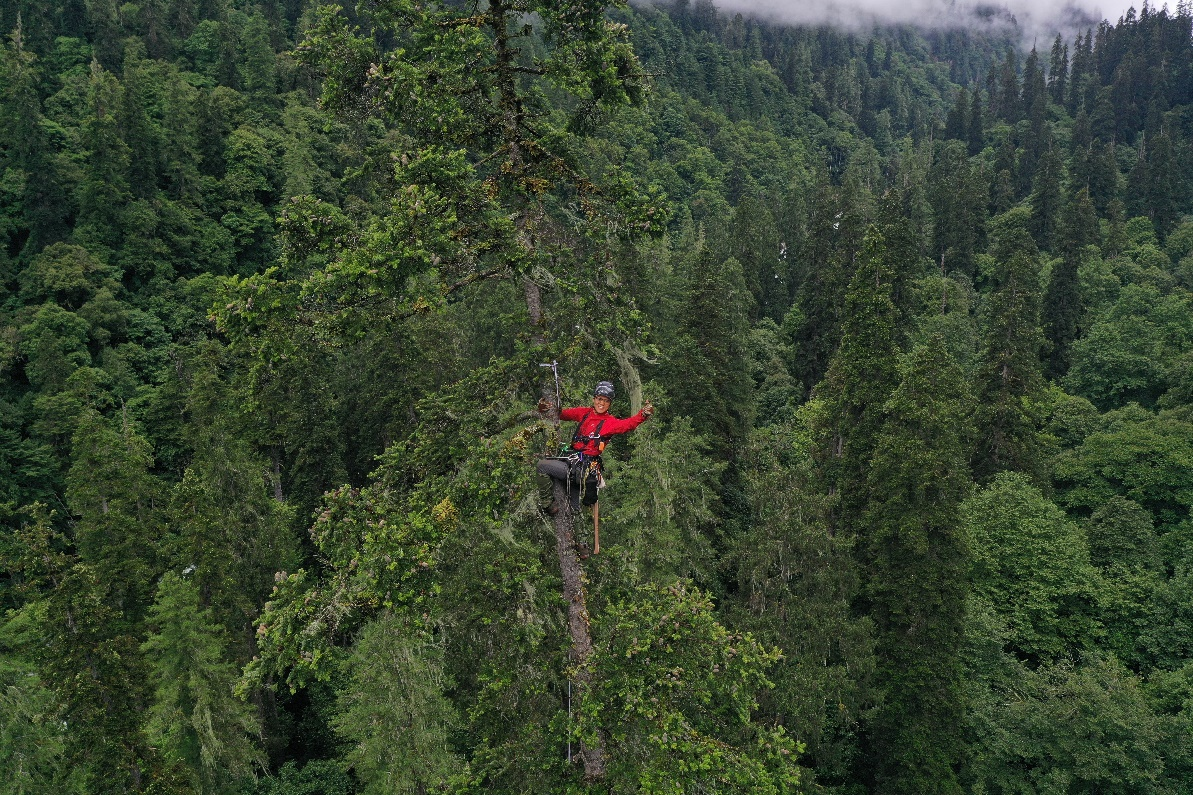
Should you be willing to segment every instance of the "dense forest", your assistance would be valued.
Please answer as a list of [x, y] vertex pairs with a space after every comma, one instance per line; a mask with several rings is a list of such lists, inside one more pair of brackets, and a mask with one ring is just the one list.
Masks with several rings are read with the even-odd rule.
[[[1028, 49], [1014, 27], [849, 31], [783, 25], [720, 12], [706, 0], [635, 6], [580, 0], [371, 0], [347, 9], [314, 0], [10, 0], [0, 7], [0, 793], [282, 794], [493, 792], [1181, 795], [1193, 784], [1193, 10], [1148, 7]], [[654, 403], [654, 416], [606, 450], [599, 554], [584, 558], [593, 516], [549, 513], [552, 485], [535, 470], [573, 431], [539, 400], [585, 407], [598, 380], [614, 381], [617, 417]]]

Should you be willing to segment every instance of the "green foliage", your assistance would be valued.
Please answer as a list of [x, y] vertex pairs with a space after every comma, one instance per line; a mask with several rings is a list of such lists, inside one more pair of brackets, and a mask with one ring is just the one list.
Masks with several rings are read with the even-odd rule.
[[[660, 5], [504, 0], [477, 5], [399, 0], [341, 8], [305, 2], [18, 0], [0, 8], [0, 502], [0, 707], [0, 790], [7, 792], [244, 792], [737, 790], [802, 791], [1184, 792], [1193, 773], [1190, 407], [1193, 403], [1193, 238], [1189, 223], [1190, 9], [1145, 9], [1053, 45], [1047, 72], [1013, 29], [809, 28], [719, 11], [705, 0]], [[532, 463], [558, 429], [530, 408], [554, 387], [538, 364], [559, 361], [565, 403], [586, 399], [593, 380], [615, 379], [633, 409], [653, 397], [657, 418], [606, 451], [602, 554], [581, 563], [596, 655], [576, 670], [554, 539]], [[605, 744], [606, 781], [586, 781], [565, 755]], [[665, 642], [630, 656], [624, 630]], [[988, 488], [956, 508], [970, 487], [967, 458]], [[228, 685], [247, 663], [246, 706]], [[981, 399], [972, 436], [968, 394]]]
[[301, 568], [295, 573], [278, 572], [275, 588], [264, 608], [257, 631], [260, 655], [247, 669], [252, 680], [258, 682], [271, 675], [284, 675], [292, 690], [312, 678], [326, 680], [343, 655], [331, 640], [361, 621], [360, 609], [415, 605], [427, 588], [426, 575], [433, 563], [441, 528], [452, 521], [455, 510], [446, 499], [435, 514], [421, 512], [400, 523], [393, 519], [396, 514], [385, 491], [359, 490], [345, 487], [330, 494], [311, 531], [312, 540], [325, 559], [324, 566], [332, 576], [325, 582]]
[[35, 795], [39, 793], [83, 793], [80, 771], [71, 767], [65, 759], [63, 730], [53, 692], [47, 688], [26, 656], [37, 641], [36, 635], [38, 622], [31, 605], [22, 611], [10, 613], [0, 629], [0, 750], [0, 793], [7, 795]]
[[1088, 435], [1080, 445], [1062, 454], [1055, 463], [1059, 502], [1073, 510], [1092, 513], [1116, 496], [1126, 497], [1147, 509], [1158, 524], [1171, 526], [1186, 517], [1193, 502], [1192, 480], [1193, 452], [1190, 448], [1189, 423], [1177, 417], [1159, 417], [1133, 406], [1108, 415], [1104, 428]]
[[737, 539], [731, 559], [737, 564], [738, 596], [727, 615], [761, 640], [783, 649], [783, 656], [767, 674], [776, 686], [759, 695], [761, 714], [779, 719], [786, 730], [806, 745], [807, 753], [801, 757], [803, 782], [835, 783], [847, 780], [855, 760], [854, 738], [863, 711], [872, 698], [873, 642], [871, 618], [852, 614], [851, 605], [858, 593], [860, 577], [850, 544], [830, 531], [827, 517], [828, 501], [816, 491], [806, 456], [809, 435], [785, 424], [754, 432], [744, 454], [748, 494], [754, 512], [747, 532]]
[[975, 599], [980, 600], [1005, 624], [1005, 649], [1023, 659], [1043, 660], [1061, 657], [1070, 649], [1092, 648], [1100, 634], [1096, 613], [1100, 577], [1089, 561], [1089, 548], [1079, 528], [1020, 473], [1003, 473], [964, 503], [962, 516], [972, 551], [971, 581]]
[[58, 243], [46, 248], [19, 274], [22, 285], [21, 297], [26, 303], [35, 304], [50, 302], [66, 310], [77, 311], [103, 287], [110, 290], [118, 289], [112, 269], [105, 267], [89, 252], [80, 246]]
[[150, 679], [155, 690], [145, 729], [150, 740], [168, 763], [181, 764], [192, 791], [199, 793], [225, 792], [234, 783], [252, 778], [257, 769], [264, 766], [265, 758], [253, 739], [260, 734], [260, 724], [252, 706], [232, 694], [238, 675], [237, 667], [223, 654], [227, 639], [211, 613], [200, 605], [199, 588], [174, 572], [167, 572], [159, 582], [156, 599], [146, 618], [153, 630], [140, 648], [150, 662]]
[[352, 795], [356, 790], [353, 780], [334, 762], [323, 760], [313, 760], [301, 767], [292, 761], [285, 763], [278, 772], [277, 777], [261, 780], [250, 792], [254, 795]]
[[[1193, 645], [1189, 641], [1193, 618], [1189, 609], [1190, 597], [1193, 592], [1193, 577], [1190, 577], [1186, 563], [1178, 562], [1171, 578], [1156, 585], [1152, 593], [1148, 606], [1146, 623], [1138, 629], [1139, 633], [1137, 643], [1142, 649], [1141, 657], [1156, 668], [1171, 671], [1183, 667], [1193, 650]], [[1186, 536], [1188, 527], [1175, 532]]]
[[800, 782], [795, 757], [803, 749], [780, 728], [752, 721], [758, 693], [771, 685], [765, 673], [781, 656], [777, 649], [767, 649], [747, 634], [733, 633], [716, 622], [709, 597], [679, 582], [673, 585], [643, 585], [633, 600], [609, 606], [610, 619], [597, 628], [603, 645], [588, 663], [597, 683], [578, 718], [576, 731], [581, 737], [603, 731], [609, 737], [609, 783], [613, 791], [680, 793], [698, 788], [760, 793], [792, 792]]
[[694, 425], [706, 434], [713, 454], [718, 460], [731, 460], [735, 448], [749, 428], [753, 417], [751, 382], [743, 344], [748, 330], [747, 311], [752, 300], [744, 282], [741, 265], [733, 259], [717, 263], [713, 253], [706, 249], [694, 252], [688, 283], [683, 286], [675, 332], [671, 342], [672, 353], [662, 371], [672, 383], [684, 385], [672, 396], [671, 407], [674, 412], [692, 418]]
[[1174, 360], [1189, 349], [1193, 339], [1189, 294], [1181, 291], [1164, 295], [1155, 286], [1148, 284], [1128, 284], [1122, 288], [1117, 300], [1092, 326], [1087, 335], [1074, 343], [1072, 350], [1072, 368], [1064, 382], [1069, 390], [1090, 399], [1103, 410], [1132, 401], [1151, 407], [1169, 386]]
[[176, 565], [192, 572], [192, 580], [204, 595], [204, 607], [210, 609], [213, 617], [237, 642], [238, 658], [246, 661], [251, 654], [243, 639], [255, 622], [257, 612], [273, 586], [275, 572], [290, 569], [298, 555], [291, 529], [292, 509], [267, 492], [266, 462], [252, 455], [245, 444], [218, 430], [201, 435], [201, 447], [172, 493], [168, 511], [174, 536], [169, 541], [168, 553]]
[[858, 516], [864, 504], [864, 482], [883, 416], [883, 406], [897, 383], [896, 360], [899, 342], [896, 324], [898, 311], [894, 301], [894, 284], [899, 275], [881, 230], [872, 226], [866, 235], [857, 272], [851, 281], [846, 300], [846, 321], [842, 327], [842, 343], [832, 360], [820, 390], [824, 393], [824, 426], [818, 429], [818, 448], [812, 452], [821, 467], [819, 474], [827, 488], [840, 493], [841, 506], [839, 523], [848, 533], [859, 533]]
[[119, 427], [89, 409], [81, 417], [72, 442], [73, 464], [66, 478], [68, 506], [78, 518], [73, 539], [80, 559], [109, 590], [113, 607], [135, 623], [148, 601], [146, 592], [158, 566], [156, 542], [160, 536], [164, 495], [160, 482], [149, 473], [152, 457], [148, 444], [125, 419]]
[[53, 683], [58, 718], [72, 728], [63, 738], [67, 763], [77, 771], [85, 791], [103, 793], [143, 791], [160, 773], [159, 761], [140, 735], [138, 717], [147, 699], [144, 664], [129, 616], [121, 609], [127, 583], [109, 582], [95, 567], [63, 551], [67, 541], [51, 527], [52, 515], [36, 504], [22, 512], [14, 540], [7, 552], [6, 569], [19, 573], [27, 587], [46, 592], [45, 598], [33, 601], [38, 643], [31, 648], [41, 681]]
[[960, 520], [960, 507], [972, 483], [966, 464], [971, 434], [972, 400], [964, 375], [939, 336], [912, 350], [900, 364], [901, 382], [884, 405], [885, 419], [876, 443], [866, 484], [870, 499], [861, 522], [867, 533], [858, 540], [866, 547], [868, 581], [865, 595], [875, 623], [876, 685], [881, 696], [869, 723], [876, 787], [891, 793], [960, 792], [955, 773], [962, 750], [953, 728], [964, 712], [960, 650], [969, 552]]
[[1091, 562], [1100, 567], [1140, 568], [1146, 570], [1156, 570], [1159, 566], [1159, 550], [1154, 532], [1152, 516], [1138, 504], [1121, 496], [1115, 496], [1108, 500], [1091, 515], [1087, 532], [1089, 541]]
[[1114, 651], [1116, 658], [1137, 670], [1146, 669], [1155, 663], [1158, 646], [1153, 635], [1154, 620], [1165, 593], [1176, 584], [1164, 581], [1165, 564], [1154, 528], [1154, 519], [1141, 505], [1116, 495], [1095, 511], [1086, 524], [1086, 534], [1089, 544], [1091, 562], [1102, 570], [1102, 588], [1099, 598], [1101, 618], [1107, 637], [1106, 646]]
[[847, 310], [843, 315], [840, 308], [849, 300], [847, 295], [861, 242], [866, 234], [867, 198], [855, 183], [847, 181], [840, 190], [834, 190], [822, 176], [810, 205], [800, 259], [808, 263], [797, 293], [796, 303], [800, 322], [795, 338], [799, 374], [806, 388], [810, 389], [825, 375], [839, 343], [850, 340], [849, 329], [843, 328], [842, 322], [851, 319]]
[[86, 98], [87, 113], [81, 126], [81, 142], [86, 153], [78, 190], [80, 222], [75, 236], [97, 247], [113, 247], [119, 244], [120, 210], [130, 198], [128, 176], [132, 150], [120, 134], [116, 110], [123, 102], [123, 89], [118, 79], [97, 62], [93, 62]]
[[971, 277], [977, 273], [975, 257], [984, 232], [984, 222], [987, 187], [984, 175], [979, 168], [968, 163], [964, 147], [957, 143], [942, 144], [929, 174], [929, 194], [933, 215], [933, 259], [941, 263], [942, 271], [958, 271]]
[[448, 737], [460, 721], [443, 694], [449, 685], [443, 673], [443, 648], [430, 636], [402, 621], [389, 612], [364, 627], [346, 665], [350, 680], [338, 695], [339, 710], [334, 721], [337, 732], [353, 745], [344, 760], [364, 783], [362, 794], [441, 790], [462, 765], [449, 748]]
[[978, 398], [980, 407], [977, 422], [982, 434], [974, 461], [974, 472], [982, 482], [1001, 471], [1022, 471], [1042, 479], [1042, 462], [1038, 453], [1036, 429], [1043, 382], [1040, 355], [1044, 340], [1040, 327], [1040, 268], [1038, 250], [1028, 231], [1029, 215], [1017, 208], [991, 221], [992, 291], [983, 309], [987, 317], [982, 362], [978, 376]]
[[44, 304], [20, 331], [21, 337], [20, 349], [26, 358], [25, 375], [34, 387], [47, 392], [62, 391], [66, 387], [68, 378], [78, 368], [90, 363], [90, 357], [86, 347], [88, 326], [84, 319], [54, 304]]
[[788, 365], [793, 359], [794, 352], [787, 339], [788, 334], [768, 318], [761, 321], [751, 329], [749, 337], [749, 356], [751, 373], [754, 382], [756, 414], [755, 425], [759, 427], [790, 421], [803, 397], [802, 387], [790, 372]]
[[1004, 683], [1015, 691], [1001, 690], [983, 707], [989, 723], [983, 726], [971, 772], [973, 788], [992, 793], [1037, 792], [1175, 793], [1183, 791], [1181, 783], [1165, 775], [1164, 751], [1171, 745], [1170, 732], [1180, 731], [1179, 725], [1153, 713], [1138, 679], [1113, 659], [1094, 659], [1079, 665], [1061, 661], [1034, 671], [1022, 671], [1015, 683]]
[[1048, 372], [1054, 379], [1064, 375], [1070, 365], [1070, 350], [1072, 343], [1078, 336], [1083, 318], [1083, 304], [1079, 286], [1079, 276], [1082, 262], [1088, 255], [1088, 247], [1097, 241], [1097, 220], [1088, 189], [1083, 188], [1067, 201], [1062, 217], [1060, 242], [1061, 260], [1052, 266], [1042, 311], [1042, 320], [1050, 347]]
[[1063, 198], [1061, 182], [1062, 176], [1062, 166], [1061, 155], [1057, 147], [1049, 145], [1041, 157], [1036, 173], [1033, 189], [1029, 202], [1031, 206], [1030, 227], [1037, 244], [1042, 249], [1048, 251], [1056, 251], [1062, 215]]
[[625, 463], [609, 463], [609, 481], [616, 485], [602, 493], [602, 523], [605, 527], [604, 540], [612, 555], [620, 552], [643, 580], [666, 583], [677, 578], [697, 578], [707, 583], [714, 580], [713, 542], [716, 538], [718, 487], [724, 465], [709, 457], [705, 437], [694, 431], [692, 421], [683, 416], [667, 423], [655, 419], [635, 431], [626, 441], [632, 452]]

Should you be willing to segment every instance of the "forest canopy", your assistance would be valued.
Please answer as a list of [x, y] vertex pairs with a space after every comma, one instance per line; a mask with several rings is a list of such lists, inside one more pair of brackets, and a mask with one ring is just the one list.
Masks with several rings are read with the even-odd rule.
[[[14, 0], [0, 10], [0, 795], [153, 792], [243, 795], [466, 792], [1149, 793], [1193, 793], [1193, 11], [1149, 6], [1025, 50], [1017, 33], [882, 26], [867, 32], [779, 24], [692, 2], [489, 1], [143, 0], [126, 3]], [[590, 405], [598, 381], [612, 381], [614, 416], [655, 415], [605, 449], [598, 555], [591, 509], [563, 513], [535, 464], [572, 436], [558, 409]]]

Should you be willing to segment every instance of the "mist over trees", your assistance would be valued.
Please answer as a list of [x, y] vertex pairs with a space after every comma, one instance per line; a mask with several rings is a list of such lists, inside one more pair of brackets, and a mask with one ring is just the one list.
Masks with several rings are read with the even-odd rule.
[[[434, 4], [397, 0], [343, 8], [300, 0], [147, 0], [123, 4], [17, 0], [0, 13], [0, 793], [427, 793], [431, 792], [1190, 793], [1193, 771], [1193, 12], [1145, 7], [1024, 52], [1013, 30], [799, 27], [722, 12], [704, 0], [645, 6], [529, 0]], [[653, 401], [655, 416], [606, 450], [600, 554], [581, 558], [593, 530], [589, 513], [562, 525], [534, 463], [572, 433], [535, 405], [556, 392], [548, 362], [558, 361], [564, 406], [587, 405], [597, 380], [614, 381], [618, 417]]]

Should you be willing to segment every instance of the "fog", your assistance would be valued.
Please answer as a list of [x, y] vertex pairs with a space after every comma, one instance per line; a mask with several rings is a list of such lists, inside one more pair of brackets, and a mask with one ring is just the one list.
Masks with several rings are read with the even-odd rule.
[[[1078, 28], [1084, 29], [1104, 18], [1114, 22], [1134, 3], [1129, 0], [822, 0], [813, 3], [801, 0], [713, 0], [713, 4], [723, 12], [749, 14], [766, 19], [797, 24], [826, 24], [854, 29], [864, 29], [879, 24], [912, 24], [923, 27], [1008, 27], [1014, 21], [1026, 38], [1050, 37], [1057, 32], [1069, 33]], [[668, 4], [674, 0], [660, 0]]]

